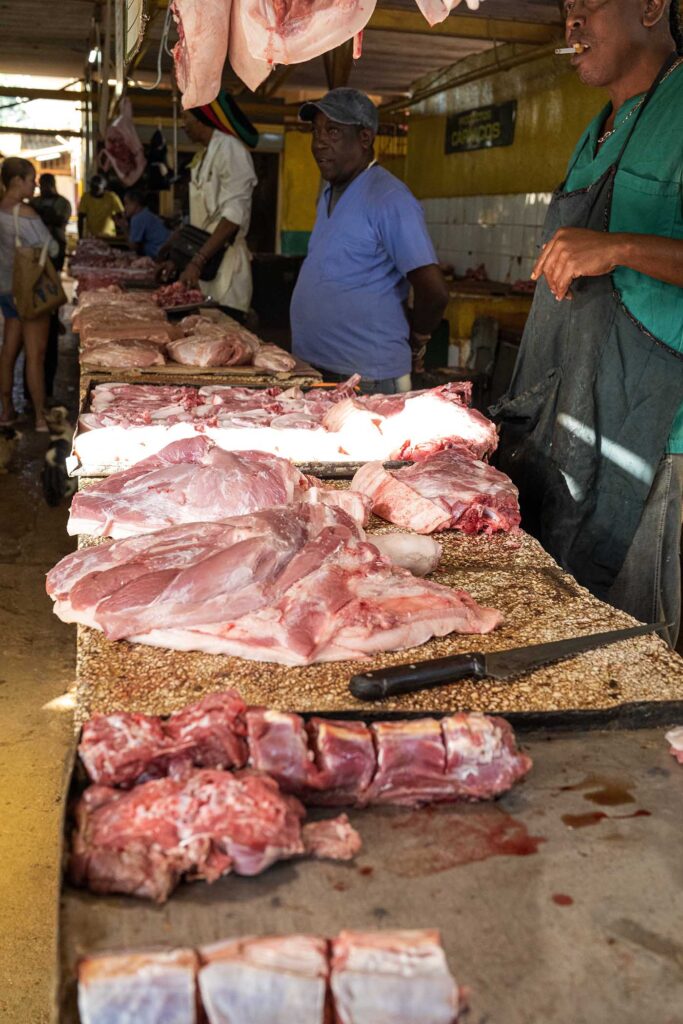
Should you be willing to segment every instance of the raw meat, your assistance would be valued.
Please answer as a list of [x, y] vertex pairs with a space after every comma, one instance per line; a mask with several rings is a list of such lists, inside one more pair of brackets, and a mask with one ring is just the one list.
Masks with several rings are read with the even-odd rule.
[[199, 986], [203, 1005], [210, 1024], [240, 1024], [247, 1021], [251, 1024], [325, 1024], [326, 991], [329, 973], [327, 944], [324, 939], [307, 935], [293, 935], [284, 937], [250, 938], [224, 941], [200, 948], [202, 967], [199, 973]]
[[284, 350], [273, 344], [262, 344], [253, 358], [253, 366], [275, 372], [287, 372], [293, 369], [296, 365], [296, 359]]
[[123, 712], [95, 716], [83, 725], [79, 753], [90, 779], [102, 785], [129, 785], [136, 782], [166, 775], [171, 766], [177, 767], [179, 760], [192, 766], [224, 769], [245, 767], [248, 758], [246, 706], [235, 691], [209, 695], [164, 720], [154, 716]]
[[167, 352], [170, 358], [178, 363], [191, 366], [236, 366], [251, 363], [252, 351], [237, 335], [226, 332], [220, 334], [207, 332], [183, 337], [170, 343], [167, 347]]
[[[417, 4], [424, 16], [431, 26], [443, 21], [448, 17], [451, 12], [460, 4], [461, 0], [416, 0]], [[482, 0], [466, 0], [467, 6], [470, 10], [477, 10]]]
[[101, 476], [100, 466], [131, 465], [173, 441], [204, 432], [226, 450], [265, 450], [296, 461], [347, 462], [408, 458], [419, 460], [443, 449], [460, 448], [477, 458], [494, 449], [498, 438], [493, 424], [465, 404], [469, 397], [468, 386], [448, 385], [428, 391], [391, 396], [352, 396], [357, 377], [335, 388], [310, 390], [270, 388], [260, 390], [221, 386], [164, 388], [147, 385], [106, 384], [95, 387], [89, 412], [81, 415], [74, 450], [84, 473]]
[[314, 718], [306, 724], [299, 715], [260, 708], [247, 708], [235, 691], [213, 694], [165, 719], [125, 712], [96, 716], [84, 725], [78, 752], [92, 782], [104, 785], [130, 785], [136, 781], [179, 771], [179, 764], [224, 768], [249, 766], [274, 778], [283, 792], [294, 794], [306, 803], [331, 806], [363, 806], [374, 802], [413, 805], [425, 802], [488, 799], [502, 795], [531, 769], [531, 759], [518, 751], [512, 729], [503, 719], [462, 713], [440, 720], [425, 719], [367, 724], [361, 722]]
[[[153, 296], [157, 304], [163, 308], [172, 308], [177, 306], [198, 305], [205, 303], [206, 298], [201, 290], [197, 288], [190, 288], [179, 280], [171, 284], [162, 286], [155, 291]], [[178, 1], [203, 11], [200, 17], [211, 17], [213, 4], [204, 2], [200, 4], [199, 0], [175, 0], [174, 5], [177, 9]], [[202, 54], [202, 62], [206, 64], [206, 54]], [[212, 98], [214, 100], [219, 90], [217, 89]], [[211, 100], [201, 102], [213, 102]], [[196, 106], [201, 104], [191, 104]]]
[[479, 459], [493, 452], [498, 444], [494, 425], [477, 411], [467, 407], [472, 395], [470, 382], [443, 385], [428, 391], [417, 391], [393, 395], [353, 396], [331, 407], [323, 417], [323, 427], [339, 434], [341, 446], [347, 450], [366, 451], [362, 461], [367, 461], [379, 434], [389, 454], [372, 458], [409, 459], [416, 461], [448, 448], [457, 447]]
[[303, 475], [289, 461], [261, 452], [226, 453], [206, 437], [197, 436], [174, 443], [128, 470], [113, 475], [76, 494], [72, 501], [67, 530], [72, 535], [82, 533], [119, 539], [191, 522], [220, 522], [229, 517], [302, 501], [341, 506], [356, 521], [363, 525], [368, 521], [369, 500], [356, 492], [323, 489], [319, 481]]
[[169, 648], [233, 654], [252, 659], [304, 665], [319, 661], [359, 658], [383, 650], [397, 650], [420, 645], [433, 636], [444, 636], [451, 632], [484, 633], [494, 629], [503, 619], [497, 610], [479, 607], [467, 593], [413, 577], [408, 571], [391, 565], [367, 539], [362, 529], [339, 507], [301, 503], [229, 518], [219, 523], [191, 523], [69, 554], [47, 576], [47, 591], [55, 601], [55, 613], [63, 620], [101, 629], [110, 640], [123, 639]]
[[168, 951], [110, 954], [88, 957], [80, 962], [78, 970], [78, 1004], [81, 1024], [122, 1024], [133, 1021], [137, 1024], [196, 1024], [196, 991], [195, 980], [198, 966], [196, 953], [189, 949], [176, 949]]
[[142, 175], [147, 163], [142, 145], [134, 125], [130, 100], [123, 98], [120, 102], [120, 112], [108, 127], [105, 134], [104, 148], [100, 155], [99, 162], [103, 170], [113, 169], [120, 181], [128, 187], [134, 185]]
[[288, 64], [308, 61], [343, 44], [363, 29], [374, 11], [376, 0], [307, 0], [233, 0], [241, 15], [248, 49], [253, 58], [273, 64]]
[[333, 943], [332, 952], [331, 990], [334, 998], [336, 1018], [340, 1024], [378, 1024], [385, 1021], [394, 1024], [453, 1024], [459, 1014], [459, 988], [448, 968], [438, 930], [367, 932], [342, 931]]
[[360, 850], [362, 845], [359, 834], [353, 829], [345, 813], [337, 817], [308, 823], [303, 826], [302, 835], [306, 854], [317, 859], [328, 859], [344, 861], [353, 859]]
[[683, 726], [679, 726], [666, 733], [666, 738], [671, 746], [670, 752], [677, 760], [681, 764], [683, 764]]
[[183, 107], [187, 109], [210, 103], [216, 99], [221, 87], [222, 73], [228, 47], [228, 35], [232, 0], [173, 0], [171, 8], [177, 27], [179, 40], [173, 49], [176, 82], [183, 95], [182, 100]]
[[398, 565], [406, 569], [416, 576], [422, 577], [428, 575], [436, 569], [440, 560], [442, 552], [442, 546], [435, 541], [428, 537], [403, 534], [372, 535], [372, 542], [393, 564]]
[[387, 471], [380, 462], [366, 463], [355, 475], [351, 487], [371, 497], [373, 513], [391, 522], [423, 534], [449, 529], [457, 529], [468, 534], [479, 533], [492, 534], [516, 529], [521, 521], [516, 487], [506, 475], [485, 463], [473, 460], [454, 449], [437, 453], [422, 461], [395, 471]]
[[156, 345], [140, 341], [107, 342], [89, 349], [82, 359], [88, 366], [114, 369], [131, 369], [165, 365], [166, 363], [162, 350]]
[[[276, 861], [306, 854], [302, 825], [305, 810], [293, 797], [282, 795], [273, 779], [249, 772], [234, 773], [205, 769], [142, 783], [128, 792], [94, 785], [84, 792], [76, 808], [77, 827], [72, 842], [70, 873], [73, 883], [97, 892], [118, 892], [164, 902], [183, 876], [212, 882], [231, 871], [243, 875], [258, 875]], [[335, 856], [335, 851], [326, 845], [320, 856]], [[343, 859], [348, 859], [348, 838], [340, 852]]]
[[101, 345], [113, 342], [144, 342], [155, 345], [163, 350], [177, 335], [175, 327], [168, 323], [146, 320], [125, 321], [118, 326], [111, 323], [100, 326], [82, 327], [80, 334], [81, 351], [86, 352]]
[[266, 61], [257, 59], [250, 53], [244, 26], [243, 7], [242, 3], [231, 3], [230, 26], [228, 55], [230, 64], [234, 72], [245, 84], [247, 88], [255, 92], [271, 72], [273, 66]]

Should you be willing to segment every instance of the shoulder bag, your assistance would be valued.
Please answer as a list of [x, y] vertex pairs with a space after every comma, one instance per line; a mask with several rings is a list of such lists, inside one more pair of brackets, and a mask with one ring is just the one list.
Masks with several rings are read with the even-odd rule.
[[18, 204], [14, 207], [15, 243], [13, 277], [13, 298], [20, 320], [31, 320], [51, 313], [68, 301], [58, 274], [48, 255], [49, 235], [42, 247], [21, 245], [19, 227], [20, 222]]

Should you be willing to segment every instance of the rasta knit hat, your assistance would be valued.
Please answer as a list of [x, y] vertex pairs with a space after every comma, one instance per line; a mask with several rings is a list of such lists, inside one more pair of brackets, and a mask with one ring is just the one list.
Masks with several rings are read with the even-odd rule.
[[226, 134], [233, 135], [239, 138], [251, 149], [257, 146], [260, 134], [227, 90], [221, 90], [214, 102], [190, 109], [190, 113], [206, 126], [214, 128]]

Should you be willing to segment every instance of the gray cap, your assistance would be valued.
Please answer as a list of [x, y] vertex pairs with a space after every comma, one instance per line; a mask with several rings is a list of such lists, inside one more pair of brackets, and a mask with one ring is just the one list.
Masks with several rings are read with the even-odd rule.
[[299, 120], [306, 122], [312, 122], [317, 111], [321, 112], [331, 120], [341, 124], [356, 125], [370, 129], [373, 133], [377, 134], [379, 119], [377, 109], [367, 95], [357, 90], [345, 87], [340, 87], [332, 90], [319, 100], [304, 103], [299, 111]]

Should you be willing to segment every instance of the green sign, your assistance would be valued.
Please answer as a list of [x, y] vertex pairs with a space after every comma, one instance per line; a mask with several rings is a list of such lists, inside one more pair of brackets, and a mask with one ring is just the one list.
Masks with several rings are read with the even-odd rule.
[[476, 150], [487, 148], [511, 145], [514, 140], [517, 106], [517, 101], [513, 100], [505, 103], [478, 108], [453, 115], [447, 119], [445, 146], [445, 154]]

